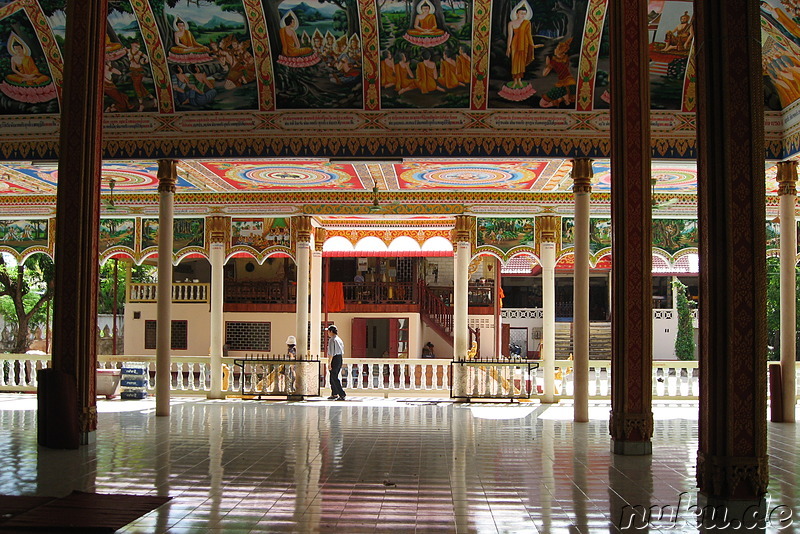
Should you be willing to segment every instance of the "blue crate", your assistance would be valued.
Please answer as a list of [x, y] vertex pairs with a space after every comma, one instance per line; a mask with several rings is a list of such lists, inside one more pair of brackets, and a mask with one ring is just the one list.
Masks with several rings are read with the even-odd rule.
[[148, 394], [147, 391], [141, 390], [123, 390], [120, 395], [122, 399], [142, 399], [146, 398]]
[[121, 387], [132, 387], [136, 388], [147, 387], [148, 383], [147, 378], [135, 378], [123, 377], [121, 380]]
[[136, 367], [122, 367], [121, 372], [124, 376], [125, 374], [132, 375], [144, 375], [147, 373], [147, 369], [143, 367], [140, 368]]

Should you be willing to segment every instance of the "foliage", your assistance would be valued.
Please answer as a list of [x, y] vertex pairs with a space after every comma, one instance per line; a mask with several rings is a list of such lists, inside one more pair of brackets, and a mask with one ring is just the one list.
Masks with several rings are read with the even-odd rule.
[[12, 352], [23, 353], [29, 349], [28, 337], [29, 327], [36, 325], [45, 324], [46, 304], [53, 298], [54, 267], [53, 261], [47, 256], [43, 254], [33, 255], [21, 264], [11, 261], [4, 255], [0, 254], [0, 310], [6, 322], [14, 325]]
[[347, 13], [341, 10], [337, 10], [333, 16], [333, 30], [337, 32], [347, 32], [348, 28], [348, 24]]
[[[117, 260], [111, 260], [101, 266], [99, 276], [98, 309], [98, 313], [103, 314], [108, 314], [113, 313], [114, 271], [114, 265]], [[155, 283], [157, 280], [157, 270], [155, 266], [143, 264], [131, 266], [131, 281], [138, 283]], [[117, 313], [120, 314], [124, 312], [126, 290], [125, 281], [126, 263], [122, 262], [118, 265], [117, 273]]]
[[686, 293], [686, 286], [679, 281], [674, 281], [673, 285], [677, 290], [677, 301], [676, 305], [678, 316], [678, 329], [675, 344], [675, 353], [679, 360], [688, 361], [695, 359], [695, 352], [694, 331], [690, 307]]
[[[776, 257], [771, 257], [767, 259], [767, 295], [766, 308], [767, 314], [768, 360], [775, 361], [780, 360], [780, 259]], [[800, 310], [800, 284], [796, 284], [796, 301], [797, 309]], [[800, 327], [800, 314], [796, 318], [796, 332]], [[796, 278], [800, 274], [800, 270], [796, 270]]]

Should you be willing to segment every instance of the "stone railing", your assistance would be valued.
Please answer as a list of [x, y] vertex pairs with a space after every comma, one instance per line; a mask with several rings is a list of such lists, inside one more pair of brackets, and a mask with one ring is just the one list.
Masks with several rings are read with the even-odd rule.
[[[190, 283], [182, 282], [172, 284], [172, 301], [178, 303], [201, 303], [208, 302], [209, 298], [210, 284], [206, 283]], [[157, 302], [157, 284], [153, 283], [129, 283], [128, 302]]]
[[[449, 397], [451, 384], [449, 359], [403, 359], [345, 358], [341, 376], [343, 385], [349, 393], [374, 396], [418, 396]], [[655, 361], [653, 365], [653, 398], [661, 400], [684, 400], [697, 399], [699, 394], [698, 361]], [[35, 392], [37, 388], [36, 370], [50, 366], [50, 355], [21, 354], [0, 354], [0, 391]], [[204, 394], [210, 390], [210, 357], [194, 356], [172, 356], [171, 391], [176, 394]], [[589, 374], [589, 396], [593, 399], [610, 399], [611, 361], [591, 360]], [[149, 355], [101, 355], [98, 359], [98, 369], [117, 369], [122, 367], [124, 362], [142, 362], [148, 364], [150, 380], [147, 391], [155, 392], [155, 356]], [[571, 398], [574, 390], [573, 361], [559, 359], [555, 364], [555, 395], [557, 399]], [[224, 376], [225, 389], [229, 394], [250, 393], [252, 382], [246, 370], [244, 374], [245, 383], [242, 389], [242, 374], [233, 363], [234, 357], [224, 357], [223, 364], [227, 366]], [[544, 389], [544, 369], [540, 367], [529, 375], [531, 398], [541, 397]], [[324, 358], [320, 364], [322, 389], [329, 387], [327, 364]], [[795, 371], [800, 388], [800, 362], [797, 362]]]

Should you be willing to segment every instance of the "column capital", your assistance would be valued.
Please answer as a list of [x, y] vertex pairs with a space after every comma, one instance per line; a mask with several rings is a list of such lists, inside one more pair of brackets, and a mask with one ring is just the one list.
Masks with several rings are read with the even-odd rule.
[[573, 180], [573, 194], [587, 193], [591, 193], [592, 188], [591, 184], [591, 180], [593, 176], [593, 170], [592, 166], [593, 160], [589, 158], [577, 158], [572, 161], [573, 166], [571, 175]]
[[538, 242], [553, 243], [557, 243], [561, 228], [561, 216], [538, 216], [536, 219], [536, 232], [538, 236]]
[[791, 195], [796, 195], [797, 193], [796, 185], [797, 181], [797, 170], [798, 162], [792, 160], [777, 163], [777, 180], [779, 185], [778, 192], [778, 196]]
[[311, 223], [311, 217], [307, 216], [298, 216], [292, 218], [293, 226], [297, 242], [310, 242], [311, 238], [311, 234], [314, 230]]
[[452, 232], [452, 237], [454, 242], [465, 242], [472, 243], [476, 227], [476, 221], [475, 217], [463, 215], [455, 216], [455, 226]]
[[324, 244], [326, 237], [326, 230], [321, 227], [315, 227], [314, 230], [314, 249], [318, 252], [322, 252]]
[[158, 166], [157, 177], [159, 181], [158, 189], [159, 193], [164, 192], [175, 193], [177, 180], [177, 160], [165, 159], [160, 159], [158, 162]]
[[219, 243], [228, 244], [230, 233], [230, 218], [225, 216], [211, 216], [206, 218], [208, 241], [211, 244]]

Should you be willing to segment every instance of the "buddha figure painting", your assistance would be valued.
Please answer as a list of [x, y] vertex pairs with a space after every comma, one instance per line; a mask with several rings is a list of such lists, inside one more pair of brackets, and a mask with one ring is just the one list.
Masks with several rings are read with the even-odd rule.
[[[281, 51], [276, 62], [287, 67], [298, 68], [309, 67], [315, 65], [320, 62], [320, 56], [312, 47], [302, 46], [296, 32], [299, 25], [298, 17], [289, 9], [281, 20], [281, 26], [279, 31], [280, 37]], [[318, 36], [319, 42], [321, 42], [321, 35]]]
[[429, 0], [422, 0], [417, 6], [417, 14], [414, 18], [413, 25], [402, 37], [413, 45], [425, 48], [434, 47], [445, 43], [451, 35], [439, 27], [433, 6]]
[[57, 91], [50, 77], [40, 72], [31, 54], [31, 49], [20, 36], [12, 31], [7, 42], [7, 49], [10, 56], [10, 65], [11, 73], [6, 74], [4, 79], [0, 84], [0, 92], [15, 101], [27, 103], [36, 103], [47, 102], [57, 97]]
[[530, 98], [536, 91], [529, 82], [523, 81], [527, 68], [534, 60], [534, 49], [543, 46], [534, 44], [531, 24], [532, 10], [527, 0], [523, 0], [511, 10], [510, 21], [507, 25], [506, 55], [509, 59], [511, 64], [511, 74], [512, 80], [504, 85], [498, 93], [504, 99], [517, 102]]
[[116, 61], [120, 59], [126, 55], [127, 51], [121, 43], [112, 41], [109, 35], [106, 33], [105, 42], [105, 61]]
[[171, 62], [186, 65], [209, 62], [213, 60], [209, 53], [209, 48], [197, 42], [184, 20], [179, 17], [175, 17], [173, 27], [174, 31], [173, 35], [175, 44], [170, 49], [168, 59]]

